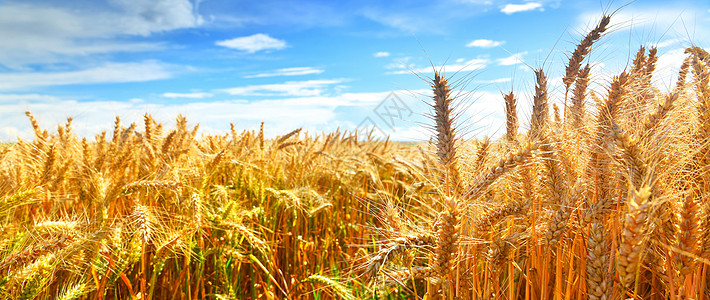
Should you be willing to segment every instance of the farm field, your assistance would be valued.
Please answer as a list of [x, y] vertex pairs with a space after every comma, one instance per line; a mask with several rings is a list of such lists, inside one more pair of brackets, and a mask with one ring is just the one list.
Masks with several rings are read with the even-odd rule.
[[325, 133], [297, 130], [268, 140], [262, 130], [245, 131], [235, 127], [225, 135], [204, 135], [190, 120], [178, 115], [174, 124], [159, 124], [147, 113], [142, 124], [127, 124], [116, 118], [113, 132], [97, 132], [93, 139], [75, 135], [71, 118], [54, 129], [41, 128], [32, 112], [26, 113], [34, 131], [34, 139], [0, 145], [0, 296], [12, 299], [710, 299], [710, 53], [699, 47], [688, 47], [674, 86], [662, 91], [653, 84], [658, 49], [641, 46], [626, 69], [605, 81], [592, 72], [587, 56], [606, 30], [611, 16], [605, 16], [583, 37], [564, 64], [544, 67], [564, 70], [564, 99], [550, 99], [545, 68], [535, 69], [532, 118], [526, 121], [517, 115], [518, 97], [511, 92], [500, 95], [507, 117], [505, 132], [499, 139], [469, 138], [461, 130], [454, 80], [437, 72], [431, 79], [431, 142], [411, 143], [378, 140], [344, 131]]

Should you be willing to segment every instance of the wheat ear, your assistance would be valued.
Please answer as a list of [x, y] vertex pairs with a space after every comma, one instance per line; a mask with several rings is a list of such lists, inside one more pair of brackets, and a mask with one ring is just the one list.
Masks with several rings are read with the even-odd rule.
[[535, 94], [533, 98], [533, 108], [529, 136], [530, 140], [536, 140], [542, 138], [546, 133], [549, 120], [549, 106], [548, 102], [547, 79], [542, 69], [535, 70], [536, 79]]
[[587, 290], [588, 300], [594, 300], [611, 299], [611, 292], [612, 284], [606, 271], [609, 264], [610, 258], [608, 244], [605, 238], [605, 228], [601, 223], [595, 222], [592, 226], [587, 244], [587, 259], [586, 270]]
[[657, 126], [668, 114], [673, 108], [674, 102], [678, 99], [679, 95], [678, 91], [666, 96], [664, 102], [660, 103], [654, 112], [647, 117], [643, 124], [643, 128], [645, 129], [644, 136], [646, 137], [652, 135], [655, 130]]
[[41, 257], [58, 251], [63, 249], [76, 240], [76, 237], [71, 235], [60, 235], [43, 243], [37, 244], [26, 248], [22, 251], [8, 256], [0, 263], [0, 274], [12, 271], [18, 268], [29, 264]]
[[682, 277], [694, 271], [695, 263], [695, 258], [699, 256], [700, 239], [700, 215], [701, 209], [699, 203], [699, 198], [693, 192], [686, 196], [681, 210], [679, 216], [680, 222], [678, 230], [679, 234], [677, 249], [681, 250], [675, 254], [676, 262], [676, 268]]
[[314, 274], [302, 281], [307, 282], [316, 283], [325, 285], [331, 288], [335, 295], [341, 299], [347, 300], [354, 299], [352, 292], [345, 286], [339, 282], [330, 278], [320, 275]]
[[573, 52], [566, 68], [566, 72], [563, 78], [563, 82], [568, 90], [579, 71], [582, 62], [585, 56], [589, 53], [594, 42], [597, 41], [606, 30], [610, 22], [610, 16], [604, 15], [597, 26], [585, 36], [577, 46]]
[[76, 284], [72, 286], [70, 286], [63, 291], [61, 295], [58, 295], [57, 299], [62, 300], [73, 300], [78, 299], [91, 290], [89, 286], [85, 283], [79, 283], [81, 284]]
[[411, 234], [398, 237], [391, 240], [370, 259], [368, 260], [366, 268], [369, 278], [372, 279], [378, 274], [382, 266], [384, 266], [388, 260], [399, 255], [409, 249], [428, 247], [432, 247], [437, 243], [435, 237], [429, 234], [423, 233]]
[[493, 228], [496, 225], [503, 219], [508, 216], [522, 213], [526, 211], [529, 205], [528, 201], [512, 201], [499, 207], [493, 209], [488, 212], [478, 219], [476, 221], [473, 225], [473, 227], [478, 234], [481, 235], [490, 232]]
[[514, 95], [512, 91], [503, 95], [505, 102], [506, 124], [506, 133], [505, 137], [507, 140], [512, 142], [517, 140], [517, 136], [519, 124], [518, 125], [517, 106], [517, 100]]
[[590, 195], [592, 199], [596, 199], [595, 203], [589, 206], [586, 215], [583, 219], [586, 222], [599, 217], [602, 212], [611, 207], [612, 203], [612, 188], [610, 179], [613, 175], [609, 169], [609, 159], [607, 149], [609, 146], [608, 140], [617, 124], [615, 123], [619, 116], [621, 104], [626, 93], [628, 76], [627, 72], [623, 72], [618, 76], [614, 77], [609, 92], [607, 100], [602, 102], [598, 112], [597, 121], [597, 135], [595, 143], [600, 149], [591, 153], [591, 157], [585, 172], [592, 184], [588, 185], [592, 189], [594, 193]]
[[582, 127], [582, 122], [584, 117], [585, 111], [585, 101], [587, 88], [589, 81], [590, 66], [588, 63], [578, 74], [575, 84], [575, 87], [573, 91], [571, 100], [572, 104], [570, 111], [573, 119], [572, 125], [573, 123], [574, 128], [578, 128]]
[[434, 252], [435, 256], [435, 260], [432, 268], [442, 277], [444, 277], [450, 273], [455, 261], [459, 242], [459, 232], [460, 226], [459, 221], [459, 210], [458, 203], [455, 198], [451, 198], [446, 201], [446, 209], [441, 215], [440, 222], [438, 226], [436, 247]]
[[621, 242], [619, 246], [619, 254], [617, 260], [617, 270], [620, 281], [627, 289], [631, 289], [639, 276], [641, 264], [643, 261], [643, 253], [646, 249], [644, 248], [646, 227], [648, 216], [648, 211], [651, 206], [649, 199], [651, 196], [651, 188], [646, 186], [632, 192], [631, 198], [627, 202], [627, 210], [621, 235]]
[[686, 86], [686, 80], [689, 69], [692, 62], [692, 56], [687, 56], [680, 67], [678, 74], [678, 77], [673, 92], [674, 93], [682, 94], [683, 93]]
[[492, 167], [489, 173], [470, 187], [465, 194], [467, 198], [473, 199], [478, 197], [487, 189], [499, 178], [517, 166], [525, 164], [533, 155], [535, 150], [539, 148], [539, 144], [527, 143], [529, 144], [522, 145], [521, 149], [516, 152], [512, 153], [506, 158], [500, 160], [498, 164]]
[[635, 75], [638, 75], [642, 73], [646, 65], [646, 62], [647, 58], [645, 54], [646, 50], [645, 46], [640, 46], [632, 63], [631, 73]]
[[453, 195], [458, 192], [460, 182], [458, 166], [458, 157], [456, 151], [456, 135], [454, 129], [454, 117], [452, 113], [452, 102], [451, 91], [447, 79], [442, 76], [436, 71], [432, 87], [434, 94], [434, 102], [433, 106], [436, 132], [437, 136], [436, 142], [437, 150], [437, 155], [444, 171], [444, 178], [442, 178], [447, 196]]

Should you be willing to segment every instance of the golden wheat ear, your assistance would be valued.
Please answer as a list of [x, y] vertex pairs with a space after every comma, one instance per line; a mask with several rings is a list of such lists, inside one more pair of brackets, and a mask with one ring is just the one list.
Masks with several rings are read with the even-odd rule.
[[624, 225], [621, 236], [622, 238], [619, 248], [619, 254], [617, 260], [617, 270], [620, 281], [626, 289], [635, 290], [634, 286], [638, 281], [638, 277], [646, 248], [645, 246], [648, 214], [651, 204], [648, 199], [651, 197], [651, 188], [646, 186], [632, 192], [631, 198], [627, 202], [627, 208]]
[[537, 69], [535, 72], [536, 79], [535, 92], [533, 99], [533, 108], [530, 127], [528, 134], [529, 139], [535, 141], [541, 139], [547, 134], [549, 124], [549, 105], [548, 101], [547, 78], [542, 69]]
[[460, 182], [457, 149], [457, 139], [455, 129], [451, 91], [449, 85], [448, 80], [437, 72], [435, 74], [432, 86], [434, 94], [432, 107], [434, 112], [433, 116], [435, 123], [436, 139], [437, 155], [444, 173], [441, 180], [444, 185], [443, 189], [446, 195], [453, 195], [458, 193], [460, 189]]
[[519, 129], [517, 110], [517, 100], [514, 95], [512, 91], [503, 95], [505, 102], [506, 124], [506, 132], [505, 139], [511, 142], [517, 141], [518, 127]]
[[609, 251], [608, 243], [606, 239], [606, 235], [605, 228], [602, 224], [595, 222], [592, 227], [590, 233], [587, 243], [587, 257], [586, 267], [587, 293], [588, 299], [593, 300], [611, 299], [611, 295], [613, 282], [607, 274], [607, 267], [611, 258]]
[[563, 114], [566, 119], [567, 95], [571, 86], [575, 81], [577, 77], [582, 70], [580, 68], [584, 59], [590, 52], [593, 45], [602, 35], [607, 29], [611, 19], [611, 15], [604, 15], [596, 27], [589, 32], [580, 42], [572, 53], [565, 70], [565, 74], [563, 78], [563, 83], [565, 86], [565, 93], [564, 112]]
[[572, 104], [570, 108], [570, 114], [572, 118], [572, 126], [577, 129], [581, 128], [583, 124], [583, 120], [585, 116], [585, 104], [586, 98], [587, 88], [589, 84], [589, 76], [591, 68], [589, 64], [587, 64], [578, 73], [571, 99]]
[[568, 90], [574, 81], [580, 69], [581, 64], [585, 56], [590, 52], [593, 45], [601, 36], [606, 31], [611, 19], [610, 15], [604, 15], [601, 19], [597, 26], [586, 35], [577, 46], [573, 52], [567, 65], [563, 79], [563, 82]]
[[330, 287], [330, 289], [338, 299], [349, 300], [354, 299], [352, 291], [347, 287], [341, 283], [337, 281], [327, 277], [320, 275], [314, 274], [303, 280], [303, 282], [307, 282], [320, 284], [325, 286]]

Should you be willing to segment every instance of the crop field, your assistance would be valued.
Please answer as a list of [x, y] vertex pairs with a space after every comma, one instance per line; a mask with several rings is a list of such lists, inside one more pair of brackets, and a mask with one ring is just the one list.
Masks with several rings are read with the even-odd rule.
[[[625, 70], [608, 78], [592, 73], [587, 56], [606, 31], [611, 18], [607, 14], [570, 52], [566, 64], [535, 69], [532, 117], [525, 121], [517, 116], [518, 97], [511, 92], [500, 95], [507, 117], [505, 133], [498, 139], [468, 138], [461, 131], [455, 80], [437, 72], [429, 80], [431, 142], [407, 143], [379, 140], [349, 132], [313, 133], [299, 129], [272, 139], [265, 138], [262, 130], [246, 131], [234, 127], [225, 135], [203, 135], [197, 125], [178, 115], [175, 124], [160, 124], [146, 113], [143, 124], [127, 124], [116, 118], [113, 132], [99, 132], [91, 139], [75, 135], [71, 118], [54, 129], [41, 128], [32, 112], [26, 114], [34, 129], [34, 139], [0, 145], [0, 296], [10, 299], [710, 299], [710, 53], [699, 47], [688, 47], [674, 87], [660, 91], [654, 83], [658, 49], [642, 45]], [[552, 99], [546, 74], [548, 67], [563, 70], [564, 99]]]

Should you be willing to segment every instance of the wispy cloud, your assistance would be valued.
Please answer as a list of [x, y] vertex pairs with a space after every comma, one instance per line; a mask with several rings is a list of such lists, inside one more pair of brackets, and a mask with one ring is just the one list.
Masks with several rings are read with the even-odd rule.
[[[234, 122], [237, 128], [250, 129], [258, 129], [261, 122], [265, 122], [265, 134], [272, 137], [302, 127], [310, 131], [333, 130], [337, 128], [353, 130], [360, 118], [350, 122], [336, 110], [342, 107], [360, 107], [369, 112], [391, 93], [389, 92], [345, 93], [328, 96], [315, 96], [252, 101], [234, 99], [160, 103], [152, 103], [138, 99], [131, 101], [80, 101], [48, 95], [36, 94], [0, 94], [0, 113], [3, 117], [0, 127], [0, 141], [14, 141], [18, 137], [25, 139], [33, 138], [32, 129], [24, 113], [27, 109], [35, 114], [42, 128], [56, 128], [56, 123], [63, 123], [68, 116], [74, 117], [74, 131], [80, 136], [92, 138], [95, 134], [112, 128], [115, 116], [120, 116], [123, 123], [141, 122], [143, 115], [147, 112], [168, 128], [173, 126], [176, 115], [185, 115], [191, 124], [200, 123], [200, 133], [215, 134], [222, 134], [228, 131], [230, 122]], [[404, 102], [414, 105], [420, 102], [412, 95], [412, 91], [395, 91]], [[409, 129], [397, 129], [400, 135]], [[346, 113], [350, 116], [353, 112], [349, 109]], [[400, 125], [408, 125], [404, 120]]]
[[499, 79], [487, 80], [479, 80], [475, 81], [476, 83], [487, 84], [504, 83], [509, 82], [513, 79], [509, 78], [497, 78]]
[[39, 94], [0, 94], [0, 103], [5, 102], [11, 103], [14, 102], [35, 101], [50, 102], [54, 102], [62, 99], [56, 96]]
[[524, 62], [523, 60], [523, 56], [527, 54], [529, 52], [525, 51], [523, 52], [517, 53], [505, 58], [497, 59], [498, 64], [504, 66], [509, 66], [519, 64]]
[[307, 126], [322, 127], [336, 120], [335, 105], [305, 104], [293, 99], [258, 101], [229, 100], [185, 102], [170, 104], [151, 103], [146, 101], [79, 101], [72, 99], [57, 99], [45, 100], [43, 96], [35, 97], [25, 97], [18, 94], [19, 98], [14, 101], [0, 102], [0, 113], [3, 117], [0, 127], [0, 141], [14, 141], [18, 137], [25, 139], [32, 139], [32, 127], [23, 112], [27, 110], [32, 111], [39, 121], [41, 127], [49, 129], [56, 128], [56, 124], [62, 122], [70, 115], [74, 118], [74, 130], [78, 135], [90, 138], [102, 131], [110, 130], [112, 121], [118, 114], [125, 123], [138, 122], [145, 113], [152, 114], [155, 119], [169, 127], [174, 126], [176, 116], [184, 114], [192, 124], [200, 123], [200, 133], [220, 134], [229, 130], [229, 123], [233, 122], [240, 128], [255, 129], [262, 120], [266, 123], [265, 129], [270, 136], [287, 132], [295, 128]]
[[145, 62], [127, 63], [106, 63], [101, 66], [77, 71], [57, 72], [36, 72], [14, 73], [0, 73], [0, 90], [24, 90], [38, 87], [83, 84], [135, 82], [147, 81], [170, 78], [172, 75], [171, 66], [166, 64], [155, 61], [143, 61]]
[[293, 76], [315, 74], [319, 74], [325, 71], [322, 69], [311, 67], [294, 67], [292, 68], [284, 68], [280, 69], [270, 72], [261, 73], [253, 75], [244, 76], [244, 78], [261, 78], [265, 77], [286, 76]]
[[468, 72], [479, 70], [485, 68], [489, 62], [489, 59], [478, 58], [477, 59], [473, 59], [457, 64], [430, 67], [414, 67], [414, 65], [401, 64], [397, 66], [401, 70], [391, 71], [386, 74], [410, 74], [414, 73], [425, 74], [430, 74], [436, 71], [443, 73]]
[[400, 57], [398, 58], [393, 59], [393, 61], [385, 66], [386, 69], [403, 69], [414, 68], [415, 66], [416, 65], [410, 62], [412, 58], [413, 57]]
[[[673, 2], [668, 1], [663, 3], [644, 5], [640, 3], [625, 8], [614, 13], [614, 17], [611, 20], [610, 28], [619, 27], [627, 27], [633, 23], [633, 32], [651, 32], [658, 31], [663, 32], [663, 37], [667, 37], [667, 41], [675, 39], [687, 40], [690, 36], [690, 40], [704, 40], [710, 38], [710, 19], [701, 12], [705, 9], [697, 5], [680, 6]], [[590, 11], [581, 14], [577, 17], [578, 22], [574, 29], [576, 32], [587, 32], [599, 23], [600, 15], [597, 11]]]
[[263, 33], [260, 33], [249, 36], [241, 37], [227, 40], [217, 41], [216, 45], [243, 51], [250, 53], [254, 53], [258, 51], [269, 50], [280, 50], [285, 48], [289, 45], [283, 40], [280, 40]]
[[[114, 4], [114, 11], [120, 12], [120, 16], [115, 16], [116, 21], [123, 21], [117, 26], [124, 32], [146, 36], [156, 32], [167, 31], [182, 28], [194, 27], [202, 24], [203, 20], [194, 7], [192, 1], [188, 0], [114, 0], [108, 2]], [[115, 24], [104, 21], [101, 25], [108, 26], [116, 26]]]
[[521, 4], [508, 4], [504, 6], [500, 11], [508, 15], [520, 12], [529, 11], [539, 9], [539, 10], [543, 10], [543, 6], [541, 3], [535, 2], [527, 2], [529, 3]]
[[344, 79], [334, 79], [330, 80], [319, 80], [297, 81], [288, 81], [284, 83], [273, 84], [253, 85], [223, 89], [219, 91], [225, 92], [231, 95], [240, 96], [318, 96], [323, 95], [327, 87], [336, 84], [344, 82]]
[[179, 98], [196, 99], [200, 99], [212, 97], [213, 95], [214, 94], [205, 92], [185, 93], [179, 93], [167, 92], [162, 94], [163, 97], [168, 98]]
[[122, 0], [114, 0], [107, 3], [96, 1], [87, 1], [81, 10], [53, 4], [34, 3], [27, 1], [3, 2], [0, 6], [0, 47], [0, 64], [12, 69], [23, 69], [26, 65], [60, 62], [64, 64], [72, 63], [74, 58], [81, 58], [90, 55], [117, 52], [127, 52], [150, 51], [162, 49], [166, 46], [159, 42], [134, 42], [126, 41], [125, 37], [136, 36], [148, 36], [154, 33], [199, 26], [203, 23], [202, 17], [197, 13], [191, 1], [187, 0], [138, 0], [134, 1]]
[[669, 39], [664, 41], [663, 41], [656, 44], [651, 43], [647, 43], [647, 46], [651, 47], [654, 46], [658, 48], [664, 48], [682, 42], [682, 40], [680, 39]]
[[391, 55], [390, 54], [389, 52], [378, 52], [373, 55], [373, 56], [379, 58], [383, 57], [387, 57]]
[[[448, 35], [454, 31], [456, 27], [464, 22], [468, 22], [471, 18], [485, 14], [491, 9], [492, 3], [503, 0], [448, 0], [443, 2], [432, 1], [428, 2], [421, 2], [416, 5], [400, 5], [406, 2], [399, 1], [381, 2], [374, 2], [363, 5], [358, 5], [356, 11], [360, 16], [395, 30], [395, 34], [409, 34], [413, 33], [444, 34]], [[386, 33], [391, 36], [392, 30]]]
[[677, 80], [678, 69], [682, 64], [687, 55], [684, 52], [684, 48], [677, 48], [668, 51], [660, 55], [657, 62], [656, 71], [654, 75], [654, 81], [659, 89], [663, 91], [674, 85]]
[[416, 16], [415, 14], [409, 14], [406, 12], [386, 12], [373, 7], [369, 7], [362, 12], [365, 17], [380, 24], [406, 32], [412, 33], [421, 31], [422, 29], [429, 28], [434, 28], [431, 26], [427, 26], [428, 21], [420, 16]]
[[[277, 1], [241, 1], [238, 6], [231, 6], [237, 9], [227, 9], [211, 12], [209, 16], [214, 16], [214, 20], [211, 20], [219, 26], [238, 26], [242, 28], [255, 25], [263, 25], [293, 28], [329, 27], [334, 26], [342, 26], [351, 22], [351, 15], [353, 10], [343, 9], [342, 3], [315, 1]], [[215, 7], [220, 4], [213, 4]]]
[[495, 47], [503, 45], [506, 41], [497, 41], [485, 39], [477, 39], [467, 44], [466, 47], [471, 47], [490, 48]]

